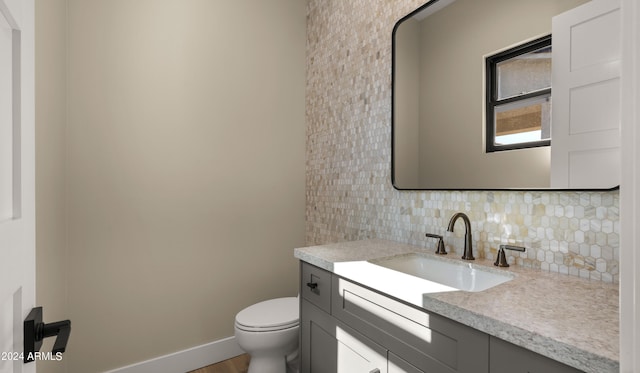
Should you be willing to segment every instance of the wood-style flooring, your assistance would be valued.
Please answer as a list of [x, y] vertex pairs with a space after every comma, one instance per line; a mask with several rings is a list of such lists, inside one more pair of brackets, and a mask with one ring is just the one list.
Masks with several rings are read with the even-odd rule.
[[247, 373], [248, 369], [249, 361], [249, 354], [244, 354], [212, 365], [210, 365], [187, 373]]

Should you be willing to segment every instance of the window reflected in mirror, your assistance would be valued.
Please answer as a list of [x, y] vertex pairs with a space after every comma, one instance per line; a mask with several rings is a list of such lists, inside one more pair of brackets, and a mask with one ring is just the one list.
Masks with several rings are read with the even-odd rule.
[[487, 57], [486, 62], [486, 78], [487, 82], [486, 107], [486, 151], [491, 152], [545, 146], [549, 146], [551, 138], [551, 82], [552, 78], [551, 65], [551, 36], [547, 36], [528, 42]]
[[494, 145], [498, 146], [522, 144], [536, 142], [544, 140], [550, 140], [551, 128], [551, 102], [549, 94], [539, 98], [538, 97], [519, 101], [495, 107], [495, 134]]

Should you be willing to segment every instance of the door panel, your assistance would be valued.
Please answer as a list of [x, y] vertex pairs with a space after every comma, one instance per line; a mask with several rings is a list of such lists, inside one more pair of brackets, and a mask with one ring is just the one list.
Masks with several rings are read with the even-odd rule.
[[328, 332], [315, 322], [311, 321], [310, 324], [310, 373], [337, 373], [337, 357], [336, 353], [337, 347], [337, 340]]
[[593, 1], [554, 17], [552, 22], [553, 32], [553, 107], [552, 111], [551, 188], [610, 188], [620, 184], [620, 74], [621, 44], [620, 7], [618, 0]]
[[387, 350], [378, 344], [342, 323], [306, 300], [301, 299], [301, 372], [310, 373], [368, 373], [372, 372], [387, 373]]
[[13, 29], [4, 15], [0, 16], [0, 221], [5, 221], [13, 218], [13, 153], [13, 83]]
[[0, 352], [5, 354], [0, 361], [0, 373], [35, 372], [35, 364], [22, 364], [22, 327], [24, 319], [35, 304], [35, 192], [34, 104], [34, 0], [0, 0]]
[[337, 367], [338, 365], [338, 373], [352, 373], [359, 372], [368, 373], [372, 372], [379, 373], [387, 373], [387, 350], [376, 344], [372, 341], [347, 327], [338, 325], [336, 329], [336, 338], [338, 342], [337, 351], [338, 357]]

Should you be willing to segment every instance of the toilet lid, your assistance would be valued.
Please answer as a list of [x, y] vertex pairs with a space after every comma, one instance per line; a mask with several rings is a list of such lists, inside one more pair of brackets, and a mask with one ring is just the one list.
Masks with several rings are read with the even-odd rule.
[[284, 329], [298, 325], [299, 321], [299, 311], [298, 298], [294, 297], [273, 299], [257, 303], [242, 310], [236, 316], [236, 324], [243, 329], [256, 330], [264, 330], [262, 331]]

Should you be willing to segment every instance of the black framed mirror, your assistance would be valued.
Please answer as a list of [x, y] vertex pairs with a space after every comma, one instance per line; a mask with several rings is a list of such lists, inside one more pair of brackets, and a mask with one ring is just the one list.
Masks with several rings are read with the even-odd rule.
[[[502, 131], [495, 123], [487, 122], [487, 78], [487, 60], [491, 57], [544, 38], [552, 39], [552, 18], [590, 1], [588, 0], [434, 0], [426, 3], [397, 22], [393, 30], [392, 64], [392, 183], [397, 190], [609, 190], [617, 188], [619, 180], [603, 181], [594, 176], [594, 184], [584, 183], [577, 186], [555, 185], [551, 180], [551, 172], [553, 137], [541, 146], [508, 146], [502, 151], [487, 151], [487, 130]], [[540, 89], [545, 91], [533, 104], [553, 110], [551, 87], [536, 87], [529, 92], [527, 87], [516, 93], [531, 101]], [[524, 110], [509, 102], [508, 111], [498, 105], [500, 110], [519, 120], [535, 117], [539, 121], [549, 120], [540, 109]], [[522, 55], [519, 60], [548, 58], [558, 52], [538, 51]]]

